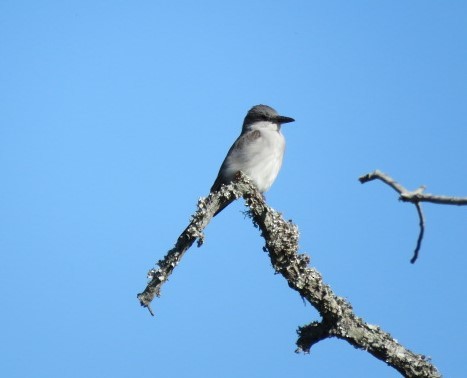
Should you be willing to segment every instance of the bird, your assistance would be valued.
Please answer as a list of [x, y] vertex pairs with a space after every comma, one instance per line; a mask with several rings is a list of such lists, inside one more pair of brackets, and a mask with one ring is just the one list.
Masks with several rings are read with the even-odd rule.
[[[266, 105], [254, 105], [247, 113], [244, 119], [241, 133], [229, 150], [220, 168], [216, 179], [211, 188], [211, 193], [218, 192], [222, 185], [231, 183], [238, 172], [241, 171], [249, 177], [253, 183], [262, 194], [270, 189], [278, 174], [281, 167], [285, 148], [285, 139], [281, 131], [282, 124], [294, 122], [294, 118], [279, 115], [277, 111], [271, 107]], [[231, 201], [223, 205], [214, 215], [218, 215]]]

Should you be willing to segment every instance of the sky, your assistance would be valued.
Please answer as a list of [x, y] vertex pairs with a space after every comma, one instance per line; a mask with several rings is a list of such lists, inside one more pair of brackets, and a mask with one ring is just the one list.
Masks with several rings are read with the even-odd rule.
[[242, 200], [230, 205], [206, 227], [204, 246], [190, 249], [152, 306], [156, 317], [140, 307], [135, 295], [146, 287], [146, 273], [173, 245], [195, 210], [198, 198], [207, 195], [226, 152], [239, 133], [244, 116], [254, 104], [267, 104], [297, 121], [283, 126], [287, 147], [282, 170], [266, 197], [269, 205], [297, 224], [301, 232], [300, 247], [336, 294], [350, 301], [357, 315], [382, 328], [413, 352], [429, 356], [445, 377], [466, 377], [465, 351], [467, 306], [463, 297], [467, 281], [467, 213], [464, 207], [423, 204], [427, 224], [418, 262], [409, 264], [418, 234], [418, 219], [415, 207], [398, 201], [396, 193], [379, 181], [360, 185], [358, 177], [379, 168], [411, 190], [425, 184], [429, 193], [467, 197], [467, 3], [463, 1], [243, 1], [0, 1], [0, 284], [1, 312], [0, 375], [7, 377], [224, 377], [400, 377], [393, 368], [339, 339], [326, 340], [314, 346], [310, 355], [294, 353], [297, 327], [320, 319], [316, 310], [301, 299], [272, 268], [258, 231], [244, 215]]

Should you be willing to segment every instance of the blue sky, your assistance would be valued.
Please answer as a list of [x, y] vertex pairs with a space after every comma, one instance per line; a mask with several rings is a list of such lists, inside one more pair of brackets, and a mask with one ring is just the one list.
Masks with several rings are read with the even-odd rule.
[[201, 377], [365, 376], [398, 377], [398, 372], [340, 340], [328, 340], [315, 346], [310, 355], [294, 354], [297, 327], [319, 318], [315, 310], [289, 289], [281, 276], [274, 275], [257, 230], [243, 217], [241, 201], [230, 206], [207, 227], [205, 245], [190, 250], [154, 304], [155, 319], [139, 306], [135, 296], [146, 285], [146, 272], [165, 254], [185, 227], [199, 197], [207, 195], [224, 155], [238, 134], [247, 109], [258, 103], [268, 104], [297, 122], [283, 126], [287, 149], [282, 171], [267, 197], [268, 203], [299, 225], [301, 247], [337, 294], [348, 298], [358, 315], [387, 331], [411, 350], [429, 356], [446, 377], [466, 377], [465, 352], [467, 306], [463, 297], [466, 284], [466, 209], [425, 204], [427, 227], [419, 262], [408, 264], [419, 232], [414, 206], [398, 202], [395, 192], [377, 181], [361, 186], [356, 178], [378, 167], [412, 190], [425, 183], [428, 193], [467, 196], [467, 21], [466, 1], [325, 1], [158, 2], [154, 1], [1, 1], [0, 5], [0, 168], [0, 294], [2, 299], [0, 361], [0, 375], [10, 377], [132, 377], [136, 376]]

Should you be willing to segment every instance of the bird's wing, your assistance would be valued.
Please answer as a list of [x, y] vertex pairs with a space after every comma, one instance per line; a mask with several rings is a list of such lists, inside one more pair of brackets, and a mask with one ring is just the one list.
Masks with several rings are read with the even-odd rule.
[[261, 137], [261, 132], [258, 130], [253, 130], [246, 133], [240, 135], [231, 147], [228, 152], [221, 166], [217, 177], [214, 183], [211, 188], [211, 192], [218, 191], [223, 184], [229, 184], [228, 178], [224, 177], [222, 173], [223, 172], [228, 160], [231, 156], [236, 154], [240, 154], [243, 149], [256, 140]]

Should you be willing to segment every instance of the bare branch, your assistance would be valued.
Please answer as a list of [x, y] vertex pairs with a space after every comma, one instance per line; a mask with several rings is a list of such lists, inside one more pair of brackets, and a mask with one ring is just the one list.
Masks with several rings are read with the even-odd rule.
[[378, 179], [386, 183], [387, 184], [400, 194], [406, 192], [408, 192], [405, 188], [393, 179], [387, 175], [378, 170], [373, 171], [375, 172], [369, 173], [360, 177], [359, 180], [362, 184], [373, 180]]
[[331, 337], [335, 337], [345, 340], [357, 348], [365, 350], [394, 368], [406, 377], [440, 377], [441, 375], [425, 356], [415, 354], [401, 345], [387, 333], [376, 326], [368, 324], [354, 314], [351, 306], [344, 298], [336, 296], [328, 285], [323, 282], [321, 274], [315, 269], [308, 266], [309, 256], [298, 253], [298, 242], [299, 234], [297, 226], [284, 220], [281, 215], [266, 205], [262, 196], [246, 177], [241, 173], [239, 179], [229, 186], [224, 186], [219, 192], [212, 194], [206, 199], [201, 199], [198, 204], [198, 209], [189, 225], [179, 238], [176, 245], [159, 264], [159, 269], [150, 271], [151, 281], [145, 291], [138, 296], [142, 305], [147, 307], [153, 298], [160, 293], [160, 287], [179, 262], [183, 254], [200, 234], [218, 208], [235, 197], [243, 196], [249, 208], [254, 225], [259, 228], [266, 243], [265, 247], [270, 257], [274, 269], [286, 279], [290, 287], [296, 291], [319, 311], [322, 321], [299, 328], [298, 332], [297, 351], [309, 352], [312, 345], [321, 340]]
[[400, 197], [400, 201], [416, 203], [421, 202], [428, 202], [438, 204], [452, 205], [463, 206], [467, 205], [467, 197], [456, 197], [437, 195], [426, 193], [410, 192], [402, 193]]
[[424, 235], [425, 225], [424, 215], [420, 204], [417, 202], [415, 204], [419, 218], [419, 222], [420, 230], [415, 250], [414, 249], [414, 254], [411, 260], [409, 261], [413, 264], [417, 260], [419, 251], [420, 251], [422, 240]]
[[424, 234], [425, 226], [425, 220], [420, 202], [429, 202], [438, 204], [457, 205], [461, 206], [463, 205], [467, 205], [467, 197], [454, 197], [442, 196], [424, 193], [425, 188], [423, 185], [414, 191], [410, 191], [396, 181], [388, 175], [376, 169], [374, 172], [359, 177], [359, 181], [363, 184], [370, 181], [378, 179], [382, 181], [399, 193], [399, 199], [404, 202], [412, 202], [416, 207], [419, 218], [419, 225], [420, 229], [414, 254], [410, 262], [413, 263], [417, 260]]
[[376, 169], [375, 171], [362, 176], [358, 179], [362, 184], [372, 180], [379, 179], [387, 184], [400, 194], [399, 199], [405, 202], [419, 203], [420, 202], [428, 202], [438, 204], [455, 205], [462, 206], [467, 205], [467, 197], [460, 197], [436, 195], [427, 193], [423, 193], [425, 187], [421, 187], [414, 191], [410, 191], [398, 183], [392, 178], [386, 174]]

